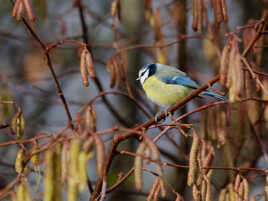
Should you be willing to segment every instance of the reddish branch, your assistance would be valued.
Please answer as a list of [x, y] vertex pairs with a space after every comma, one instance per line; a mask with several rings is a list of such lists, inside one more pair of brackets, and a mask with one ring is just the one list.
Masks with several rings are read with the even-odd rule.
[[37, 34], [28, 23], [25, 19], [26, 18], [22, 17], [22, 21], [25, 26], [32, 36], [40, 45], [45, 55], [47, 61], [47, 65], [51, 73], [56, 87], [58, 92], [58, 96], [59, 96], [64, 106], [65, 111], [68, 119], [68, 123], [71, 128], [73, 129], [74, 127], [72, 122], [72, 118], [67, 102], [60, 85], [53, 67], [49, 53], [47, 51], [47, 47], [41, 40]]
[[[107, 174], [110, 168], [114, 155], [115, 156], [117, 145], [118, 147], [119, 143], [138, 133], [141, 129], [145, 129], [155, 123], [155, 119], [151, 117], [151, 119], [142, 124], [141, 124], [134, 128], [135, 132], [129, 131], [124, 133], [120, 135], [115, 135], [109, 150], [104, 169], [105, 174]], [[200, 93], [219, 80], [219, 75], [217, 75], [206, 84], [202, 86], [196, 90], [188, 96], [173, 106], [167, 111], [170, 112], [174, 111], [195, 97]], [[98, 180], [93, 193], [91, 195], [90, 201], [92, 201], [96, 199], [99, 195], [102, 186], [102, 182], [103, 178], [100, 177]], [[159, 120], [165, 118], [165, 114], [161, 113], [158, 117]]]

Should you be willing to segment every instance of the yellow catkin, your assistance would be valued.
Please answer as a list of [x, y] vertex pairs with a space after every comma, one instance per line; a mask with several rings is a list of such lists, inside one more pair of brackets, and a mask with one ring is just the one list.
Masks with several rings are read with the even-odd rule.
[[199, 193], [200, 193], [196, 184], [193, 184], [192, 194], [193, 194], [194, 201], [198, 201], [199, 199]]
[[244, 191], [244, 187], [242, 183], [242, 181], [240, 187], [239, 185], [238, 194], [237, 192], [238, 196], [236, 200], [237, 201], [245, 201], [243, 199]]
[[20, 139], [24, 136], [23, 135], [25, 124], [24, 116], [21, 109], [19, 109], [19, 110], [14, 116], [11, 121], [11, 129], [14, 134], [16, 134], [18, 139]]
[[240, 185], [241, 179], [241, 178], [240, 174], [237, 174], [234, 185], [234, 189], [237, 193]]
[[23, 184], [24, 186], [24, 201], [31, 201], [31, 198], [29, 190], [29, 186], [27, 180], [28, 179], [25, 179]]
[[24, 201], [24, 196], [25, 188], [23, 184], [21, 183], [19, 184], [18, 185], [16, 190], [17, 192], [16, 193], [16, 197], [17, 201]]
[[55, 171], [54, 178], [54, 182], [55, 188], [54, 186], [55, 191], [54, 200], [57, 201], [61, 201], [62, 199], [62, 191], [61, 178], [62, 174], [61, 159], [61, 154], [62, 148], [61, 144], [57, 144], [56, 149], [54, 152], [53, 156], [54, 164], [54, 173]]
[[204, 200], [205, 201], [206, 199], [207, 188], [207, 184], [205, 180], [202, 180], [201, 187], [201, 200]]
[[213, 171], [213, 169], [211, 169], [208, 171], [207, 178], [207, 186], [206, 193], [206, 197], [205, 201], [211, 201], [211, 184], [210, 180], [211, 182], [211, 178]]
[[73, 138], [70, 145], [70, 156], [69, 169], [68, 167], [69, 172], [68, 189], [68, 201], [77, 201], [78, 191], [79, 176], [78, 169], [78, 155], [80, 150], [81, 144], [81, 139], [79, 138]]
[[218, 201], [225, 201], [226, 196], [226, 192], [227, 192], [226, 188], [222, 189], [221, 190], [219, 196], [219, 197]]
[[21, 182], [21, 184], [20, 182], [17, 186], [16, 193], [16, 200], [19, 201], [31, 201], [31, 197], [30, 195], [28, 182], [26, 178], [23, 178]]
[[235, 197], [235, 193], [234, 189], [233, 184], [229, 184], [228, 186], [228, 190], [229, 194], [228, 192], [229, 196], [229, 201], [236, 201]]
[[74, 178], [69, 178], [68, 183], [68, 191], [67, 195], [68, 197], [68, 201], [77, 201], [78, 193], [77, 180]]
[[244, 190], [243, 201], [248, 201], [249, 199], [249, 186], [248, 182], [244, 177], [243, 182]]
[[84, 192], [86, 190], [88, 182], [87, 184], [88, 179], [87, 170], [86, 164], [87, 166], [87, 155], [84, 151], [80, 151], [78, 157], [78, 164], [79, 180], [80, 180], [79, 185], [79, 190], [80, 192]]
[[17, 173], [21, 173], [21, 172], [23, 169], [23, 162], [24, 150], [22, 149], [20, 149], [17, 154], [15, 164], [15, 169]]
[[54, 186], [54, 182], [55, 182], [54, 178], [55, 172], [53, 162], [54, 162], [53, 157], [53, 150], [47, 150], [45, 154], [45, 163], [46, 169], [45, 167], [44, 184], [44, 201], [49, 201], [53, 200], [55, 191]]
[[35, 191], [38, 191], [39, 186], [40, 188], [41, 175], [39, 165], [39, 154], [34, 154], [37, 149], [37, 146], [35, 145], [32, 151], [32, 155], [33, 154], [30, 160], [34, 167], [34, 170], [36, 173], [37, 174], [36, 181]]
[[21, 112], [16, 120], [17, 128], [17, 137], [18, 139], [22, 139], [25, 125], [25, 122], [23, 113]]
[[61, 182], [63, 183], [67, 180], [68, 170], [68, 164], [69, 150], [68, 152], [69, 147], [69, 143], [66, 141], [65, 141], [62, 146], [61, 159], [61, 169], [62, 167], [61, 176]]

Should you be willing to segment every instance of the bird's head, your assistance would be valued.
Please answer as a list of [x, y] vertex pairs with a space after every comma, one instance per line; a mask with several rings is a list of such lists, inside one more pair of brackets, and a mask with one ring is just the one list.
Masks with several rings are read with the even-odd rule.
[[139, 71], [137, 80], [139, 80], [142, 85], [144, 84], [145, 80], [151, 76], [156, 73], [158, 67], [156, 66], [159, 64], [147, 64], [142, 67], [141, 68]]

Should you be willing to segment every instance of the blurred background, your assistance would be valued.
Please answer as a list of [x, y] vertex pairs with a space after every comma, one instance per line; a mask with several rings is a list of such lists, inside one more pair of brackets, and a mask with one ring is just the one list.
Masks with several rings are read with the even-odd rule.
[[[79, 123], [79, 111], [87, 103], [102, 92], [121, 92], [129, 95], [111, 94], [100, 97], [93, 103], [97, 116], [96, 130], [100, 131], [118, 126], [124, 128], [130, 128], [149, 119], [129, 97], [133, 97], [152, 117], [160, 109], [145, 97], [140, 85], [136, 80], [139, 68], [148, 63], [165, 63], [177, 67], [186, 72], [200, 84], [204, 84], [220, 71], [222, 50], [227, 43], [227, 33], [233, 33], [239, 38], [238, 51], [242, 52], [248, 44], [245, 34], [245, 24], [249, 26], [254, 37], [259, 21], [263, 16], [267, 5], [266, 0], [251, 1], [235, 0], [226, 0], [228, 21], [217, 21], [213, 1], [203, 0], [201, 27], [193, 30], [193, 1], [179, 0], [101, 0], [97, 1], [61, 0], [54, 1], [46, 0], [32, 0], [31, 5], [36, 21], [30, 20], [26, 10], [22, 14], [27, 22], [45, 45], [61, 41], [66, 41], [49, 51], [50, 58], [58, 80], [67, 102], [74, 124]], [[10, 128], [15, 115], [20, 107], [23, 112], [25, 123], [23, 139], [29, 139], [46, 134], [56, 135], [68, 124], [68, 118], [47, 64], [47, 59], [40, 45], [22, 22], [11, 16], [14, 2], [2, 0], [0, 10], [0, 101], [0, 144], [17, 140], [17, 136], [12, 133]], [[266, 169], [268, 160], [265, 162], [267, 139], [265, 104], [260, 101], [247, 105], [231, 107], [232, 112], [228, 128], [224, 131], [227, 136], [237, 131], [236, 138], [231, 140], [233, 148], [229, 152], [234, 166], [252, 167]], [[191, 146], [191, 139], [182, 137], [175, 128], [157, 143], [163, 160], [184, 165], [188, 164], [188, 157]], [[133, 177], [128, 178], [118, 189], [107, 195], [106, 200], [146, 200], [154, 178], [151, 174], [143, 173], [144, 188], [140, 193], [135, 190]], [[0, 145], [0, 190], [4, 188], [17, 177], [14, 165], [20, 144]], [[192, 199], [191, 188], [186, 187], [187, 173], [185, 169], [165, 167], [165, 177], [174, 188], [185, 200]], [[81, 46], [69, 41], [80, 41], [86, 43], [94, 63], [95, 78], [89, 78], [89, 86], [85, 87], [81, 81], [80, 64]], [[108, 175], [108, 185], [114, 184], [120, 174], [126, 173], [133, 165], [134, 157], [120, 155], [114, 159]], [[193, 114], [182, 122], [194, 124], [198, 132], [202, 133], [202, 126], [207, 126], [206, 120], [222, 112], [227, 115], [228, 107], [223, 105], [216, 111]], [[265, 73], [267, 60], [265, 48], [265, 38], [263, 44], [247, 57], [258, 67], [254, 69]], [[37, 188], [37, 175], [33, 173], [27, 175], [32, 200], [42, 200], [44, 170], [41, 165], [41, 185]], [[251, 195], [264, 192], [264, 177], [255, 176], [259, 174], [245, 172], [244, 176], [250, 181]], [[228, 172], [214, 174], [212, 195], [215, 200], [222, 188], [232, 181], [228, 179]], [[266, 98], [250, 77], [248, 85], [240, 91], [239, 98], [257, 97]], [[214, 100], [196, 98], [173, 115], [177, 116]], [[134, 137], [120, 144], [119, 149], [135, 152], [140, 142]], [[226, 155], [226, 148], [215, 137], [213, 144], [222, 147], [216, 150], [216, 164], [223, 165], [221, 154]], [[94, 161], [87, 166], [89, 177], [94, 187], [97, 178]], [[101, 136], [107, 152], [115, 131]], [[153, 138], [159, 133], [159, 129], [150, 129], [146, 133]], [[216, 83], [215, 88], [227, 92], [229, 87]], [[87, 190], [79, 196], [79, 201], [90, 198]], [[175, 195], [169, 192], [168, 196], [158, 200], [175, 200]], [[29, 150], [33, 147], [33, 143], [25, 143], [25, 148]], [[37, 144], [45, 145], [48, 139], [40, 139]], [[260, 78], [266, 88], [265, 76]], [[18, 106], [7, 103], [13, 100]], [[146, 167], [154, 169], [154, 165], [150, 164]], [[252, 144], [248, 145], [250, 139], [254, 139]], [[253, 35], [248, 34], [249, 42]], [[117, 80], [113, 87], [113, 79]], [[262, 53], [255, 53], [260, 49]], [[168, 118], [165, 122], [171, 122]], [[14, 194], [17, 188], [13, 188]], [[250, 90], [245, 92], [245, 88]]]

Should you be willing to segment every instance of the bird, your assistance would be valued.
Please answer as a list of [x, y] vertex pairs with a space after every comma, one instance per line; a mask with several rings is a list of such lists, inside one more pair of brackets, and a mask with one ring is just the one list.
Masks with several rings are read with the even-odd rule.
[[[139, 71], [137, 80], [139, 80], [148, 98], [158, 105], [166, 108], [164, 113], [167, 115], [167, 109], [190, 94], [200, 86], [193, 80], [184, 72], [180, 70], [175, 67], [158, 63], [153, 63], [151, 64], [147, 64], [141, 67]], [[199, 96], [209, 96], [213, 97], [217, 99], [226, 101], [228, 99], [218, 93], [206, 89], [199, 94]], [[157, 122], [157, 115], [156, 120]]]

